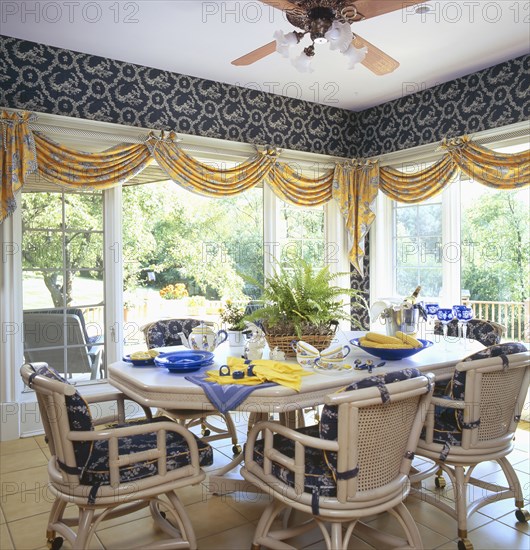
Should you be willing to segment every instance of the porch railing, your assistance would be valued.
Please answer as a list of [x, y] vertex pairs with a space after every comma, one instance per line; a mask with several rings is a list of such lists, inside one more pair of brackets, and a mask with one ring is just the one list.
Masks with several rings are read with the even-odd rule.
[[530, 298], [522, 302], [481, 301], [475, 300], [468, 300], [464, 301], [473, 308], [475, 318], [489, 320], [502, 324], [506, 329], [504, 339], [514, 341], [519, 341], [530, 342]]

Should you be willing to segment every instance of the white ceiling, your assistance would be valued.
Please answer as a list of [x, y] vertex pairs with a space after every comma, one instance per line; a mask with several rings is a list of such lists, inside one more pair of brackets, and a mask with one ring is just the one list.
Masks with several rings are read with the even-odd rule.
[[[529, 0], [468, 1], [454, 0], [430, 0], [433, 11], [430, 15], [413, 14], [410, 8], [353, 24], [354, 31], [399, 61], [401, 65], [394, 73], [378, 77], [359, 64], [353, 71], [347, 70], [345, 58], [325, 45], [318, 47], [313, 63], [315, 72], [301, 75], [288, 60], [276, 53], [248, 67], [234, 67], [230, 61], [270, 41], [275, 30], [294, 31], [282, 12], [256, 1], [221, 1], [151, 0], [119, 1], [108, 0], [97, 2], [23, 2], [16, 13], [5, 12], [0, 22], [2, 34], [64, 48], [275, 93], [353, 110], [361, 110], [528, 53], [530, 49]], [[39, 20], [29, 11], [37, 5]]]

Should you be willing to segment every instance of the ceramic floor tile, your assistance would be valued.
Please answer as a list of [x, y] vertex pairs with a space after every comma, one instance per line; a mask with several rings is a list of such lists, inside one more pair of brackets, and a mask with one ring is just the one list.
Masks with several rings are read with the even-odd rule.
[[[416, 499], [408, 498], [406, 501], [406, 505], [417, 523], [419, 523], [438, 533], [450, 538], [457, 535], [457, 528], [455, 520], [448, 514], [445, 513], [431, 504]], [[480, 513], [474, 513], [468, 520], [468, 529], [477, 528], [491, 521], [491, 518]]]
[[530, 448], [530, 431], [522, 430], [517, 430], [514, 440], [514, 446], [516, 449], [528, 452]]
[[530, 536], [506, 525], [498, 521], [494, 521], [474, 530], [468, 532], [468, 537], [476, 550], [485, 549], [489, 550], [500, 549], [504, 550], [508, 549], [513, 550], [527, 550], [530, 546]]
[[[479, 512], [493, 519], [497, 519], [503, 517], [505, 518], [505, 523], [508, 523], [511, 518], [511, 524], [514, 528], [517, 521], [515, 515], [515, 505], [514, 500], [511, 498], [496, 501], [481, 508]], [[528, 505], [525, 509], [529, 509]]]
[[210, 536], [198, 539], [197, 543], [200, 550], [248, 550], [251, 546], [255, 529], [255, 525], [247, 522], [246, 524], [214, 534]]
[[108, 528], [102, 528], [97, 531], [97, 535], [102, 544], [107, 550], [133, 548], [138, 547], [147, 548], [156, 541], [160, 541], [169, 539], [168, 535], [162, 531], [154, 524], [153, 519], [150, 517], [143, 517], [131, 522], [122, 523]]
[[49, 479], [47, 466], [39, 466], [35, 468], [27, 468], [22, 472], [18, 471], [3, 473], [1, 477], [2, 482], [0, 485], [0, 500], [2, 499], [4, 494], [10, 494], [15, 492], [34, 491], [40, 488], [47, 487], [49, 483]]
[[34, 438], [22, 438], [14, 440], [6, 441], [0, 443], [0, 456], [15, 453], [19, 453], [26, 452], [40, 448], [38, 444]]
[[207, 537], [219, 532], [239, 526], [248, 522], [245, 518], [235, 510], [226, 504], [224, 497], [213, 496], [205, 500], [186, 506], [186, 510], [193, 525], [197, 538]]
[[14, 550], [14, 546], [11, 537], [7, 524], [0, 524], [0, 548], [3, 550]]
[[530, 473], [530, 454], [529, 450], [522, 450], [514, 449], [506, 458], [514, 467], [517, 466], [517, 469]]
[[23, 492], [8, 493], [7, 490], [2, 496], [1, 503], [5, 518], [8, 523], [20, 519], [40, 514], [49, 511], [55, 499], [47, 487], [39, 487], [36, 489]]
[[38, 466], [47, 465], [48, 460], [38, 445], [34, 448], [25, 452], [18, 452], [2, 455], [0, 457], [0, 474], [16, 471], [19, 471]]
[[[31, 528], [28, 528], [28, 519], [22, 519], [8, 523], [9, 528], [11, 533], [14, 545], [17, 550], [32, 550], [46, 547], [46, 531], [48, 520], [48, 512], [31, 517]], [[88, 547], [91, 550], [102, 550], [103, 547], [97, 537], [92, 538]], [[62, 548], [66, 550], [72, 548], [70, 544], [65, 540]]]
[[[379, 515], [375, 520], [369, 522], [370, 526], [381, 530], [392, 535], [403, 537], [404, 535], [403, 531], [398, 521], [387, 513]], [[445, 536], [431, 529], [420, 523], [417, 523], [418, 529], [422, 538], [423, 544], [426, 549], [434, 548], [450, 541], [451, 535]], [[364, 535], [359, 537], [368, 542]]]
[[45, 436], [43, 435], [38, 435], [40, 436], [35, 436], [34, 439], [41, 448], [48, 448], [48, 445], [45, 440]]
[[[0, 504], [0, 524], [2, 524], [6, 523], [6, 521]], [[1, 498], [0, 500], [1, 502]]]
[[[527, 501], [530, 499], [530, 475], [522, 472], [516, 471], [522, 491], [524, 500]], [[483, 482], [484, 481], [502, 486], [507, 487], [508, 483], [502, 471], [499, 471], [494, 473], [480, 478]]]
[[[521, 532], [526, 534], [526, 535], [530, 536], [530, 522], [521, 522], [516, 520], [514, 511], [512, 511], [496, 520], [500, 522]], [[527, 505], [526, 510], [530, 511]], [[529, 540], [529, 549], [530, 547], [530, 538]]]
[[226, 504], [236, 510], [248, 520], [251, 521], [259, 520], [266, 506], [270, 503], [272, 499], [269, 495], [262, 493], [250, 493], [236, 492], [224, 496]]

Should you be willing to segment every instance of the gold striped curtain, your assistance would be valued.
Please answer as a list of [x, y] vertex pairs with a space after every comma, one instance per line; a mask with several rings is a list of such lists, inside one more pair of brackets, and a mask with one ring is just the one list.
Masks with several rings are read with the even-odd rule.
[[530, 150], [512, 154], [506, 154], [495, 152], [470, 141], [467, 135], [463, 137], [443, 142], [442, 147], [447, 150], [447, 154], [456, 166], [471, 178], [487, 186], [497, 189], [511, 189], [520, 188], [530, 185]]
[[24, 185], [26, 177], [37, 170], [37, 157], [32, 133], [27, 124], [37, 117], [27, 112], [19, 112], [9, 113], [2, 110], [0, 117], [1, 144], [0, 149], [1, 200], [0, 223], [16, 210], [15, 193]]
[[375, 218], [374, 208], [379, 186], [380, 169], [377, 162], [359, 162], [353, 161], [352, 163], [338, 164], [335, 169], [333, 184], [333, 196], [339, 203], [339, 207], [349, 234], [351, 247], [349, 253], [350, 262], [359, 273], [363, 276], [363, 260], [365, 253], [365, 238]]
[[321, 206], [331, 200], [332, 196], [332, 185], [334, 177], [334, 170], [328, 170], [322, 176], [318, 176], [314, 178], [309, 178], [300, 174], [288, 164], [276, 162], [268, 178], [268, 182], [274, 193], [283, 200], [296, 206], [301, 206], [312, 207]]
[[458, 173], [458, 168], [455, 164], [450, 156], [446, 155], [439, 161], [427, 168], [411, 174], [402, 172], [390, 167], [385, 167], [380, 169], [380, 190], [390, 198], [398, 202], [407, 203], [417, 203], [428, 199], [438, 194], [446, 186], [454, 180]]
[[199, 162], [183, 151], [174, 140], [174, 134], [170, 134], [167, 139], [159, 139], [152, 136], [147, 140], [147, 146], [153, 157], [172, 180], [191, 192], [210, 197], [232, 196], [243, 192], [262, 182], [273, 168], [276, 155], [270, 151], [258, 152], [253, 156], [245, 161], [231, 168], [220, 168]]
[[88, 153], [71, 149], [57, 143], [37, 132], [33, 132], [36, 146], [40, 174], [53, 182], [72, 187], [90, 187], [94, 189], [104, 189], [116, 186], [126, 182], [144, 169], [152, 160], [148, 147], [144, 144], [121, 144], [99, 153]]

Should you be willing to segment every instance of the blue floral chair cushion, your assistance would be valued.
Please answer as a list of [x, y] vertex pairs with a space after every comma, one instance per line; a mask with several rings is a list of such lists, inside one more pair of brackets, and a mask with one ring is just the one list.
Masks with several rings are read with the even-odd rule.
[[[437, 443], [448, 443], [452, 445], [460, 445], [462, 436], [463, 415], [462, 411], [439, 406], [435, 406], [435, 415], [434, 422], [433, 441]], [[503, 343], [491, 346], [473, 354], [465, 358], [463, 362], [485, 359], [492, 357], [506, 356], [517, 353], [527, 351], [526, 346], [520, 343]], [[447, 386], [446, 395], [440, 397], [452, 400], [465, 400], [466, 371], [455, 370], [453, 377], [449, 385]]]
[[[485, 346], [492, 346], [500, 343], [502, 336], [502, 330], [499, 325], [494, 324], [486, 320], [476, 319], [471, 319], [467, 324], [467, 338], [476, 340]], [[447, 324], [447, 335], [453, 337], [458, 337], [460, 333], [459, 332], [458, 319], [454, 319]], [[434, 329], [434, 334], [441, 335], [443, 334], [443, 325], [438, 321], [436, 321]]]
[[[65, 396], [65, 402], [68, 416], [69, 426], [71, 431], [93, 431], [94, 428], [89, 406], [80, 394], [76, 391], [75, 395], [69, 396]], [[89, 456], [91, 449], [91, 442], [74, 442], [73, 445], [77, 466], [80, 468], [84, 466]], [[36, 369], [35, 373], [50, 379], [68, 384], [70, 383], [64, 378], [54, 369], [46, 365]]]
[[[304, 483], [304, 492], [311, 493], [317, 492], [321, 496], [336, 497], [336, 484], [333, 476], [327, 464], [323, 450], [306, 447], [305, 454], [306, 473]], [[293, 441], [284, 437], [279, 434], [274, 434], [273, 443], [274, 448], [290, 458], [294, 458], [295, 449], [295, 445]], [[272, 474], [282, 482], [294, 488], [294, 475], [292, 471], [278, 463], [272, 462]], [[263, 467], [264, 459], [263, 451], [264, 443], [263, 439], [255, 442], [253, 454], [254, 459], [259, 465]], [[318, 425], [298, 429], [297, 431], [306, 435], [314, 437], [319, 437]]]
[[196, 319], [169, 319], [158, 321], [148, 326], [145, 330], [145, 337], [148, 349], [149, 348], [183, 345], [179, 333], [182, 332], [187, 338], [196, 326], [200, 325], [201, 321]]
[[[110, 481], [108, 446], [108, 441], [96, 441], [81, 475], [81, 483], [89, 485], [108, 485]], [[166, 464], [168, 472], [191, 464], [189, 447], [183, 437], [176, 433], [170, 431], [166, 436], [166, 447], [167, 457]], [[145, 451], [157, 448], [157, 437], [155, 432], [118, 438], [118, 446], [120, 455]], [[128, 482], [152, 476], [158, 474], [158, 467], [157, 460], [147, 460], [120, 468], [120, 483]], [[195, 437], [198, 446], [200, 466], [210, 466], [213, 462], [213, 450], [210, 445]], [[169, 418], [161, 416], [149, 421], [144, 420], [139, 423], [148, 423], [168, 421], [173, 422]]]

